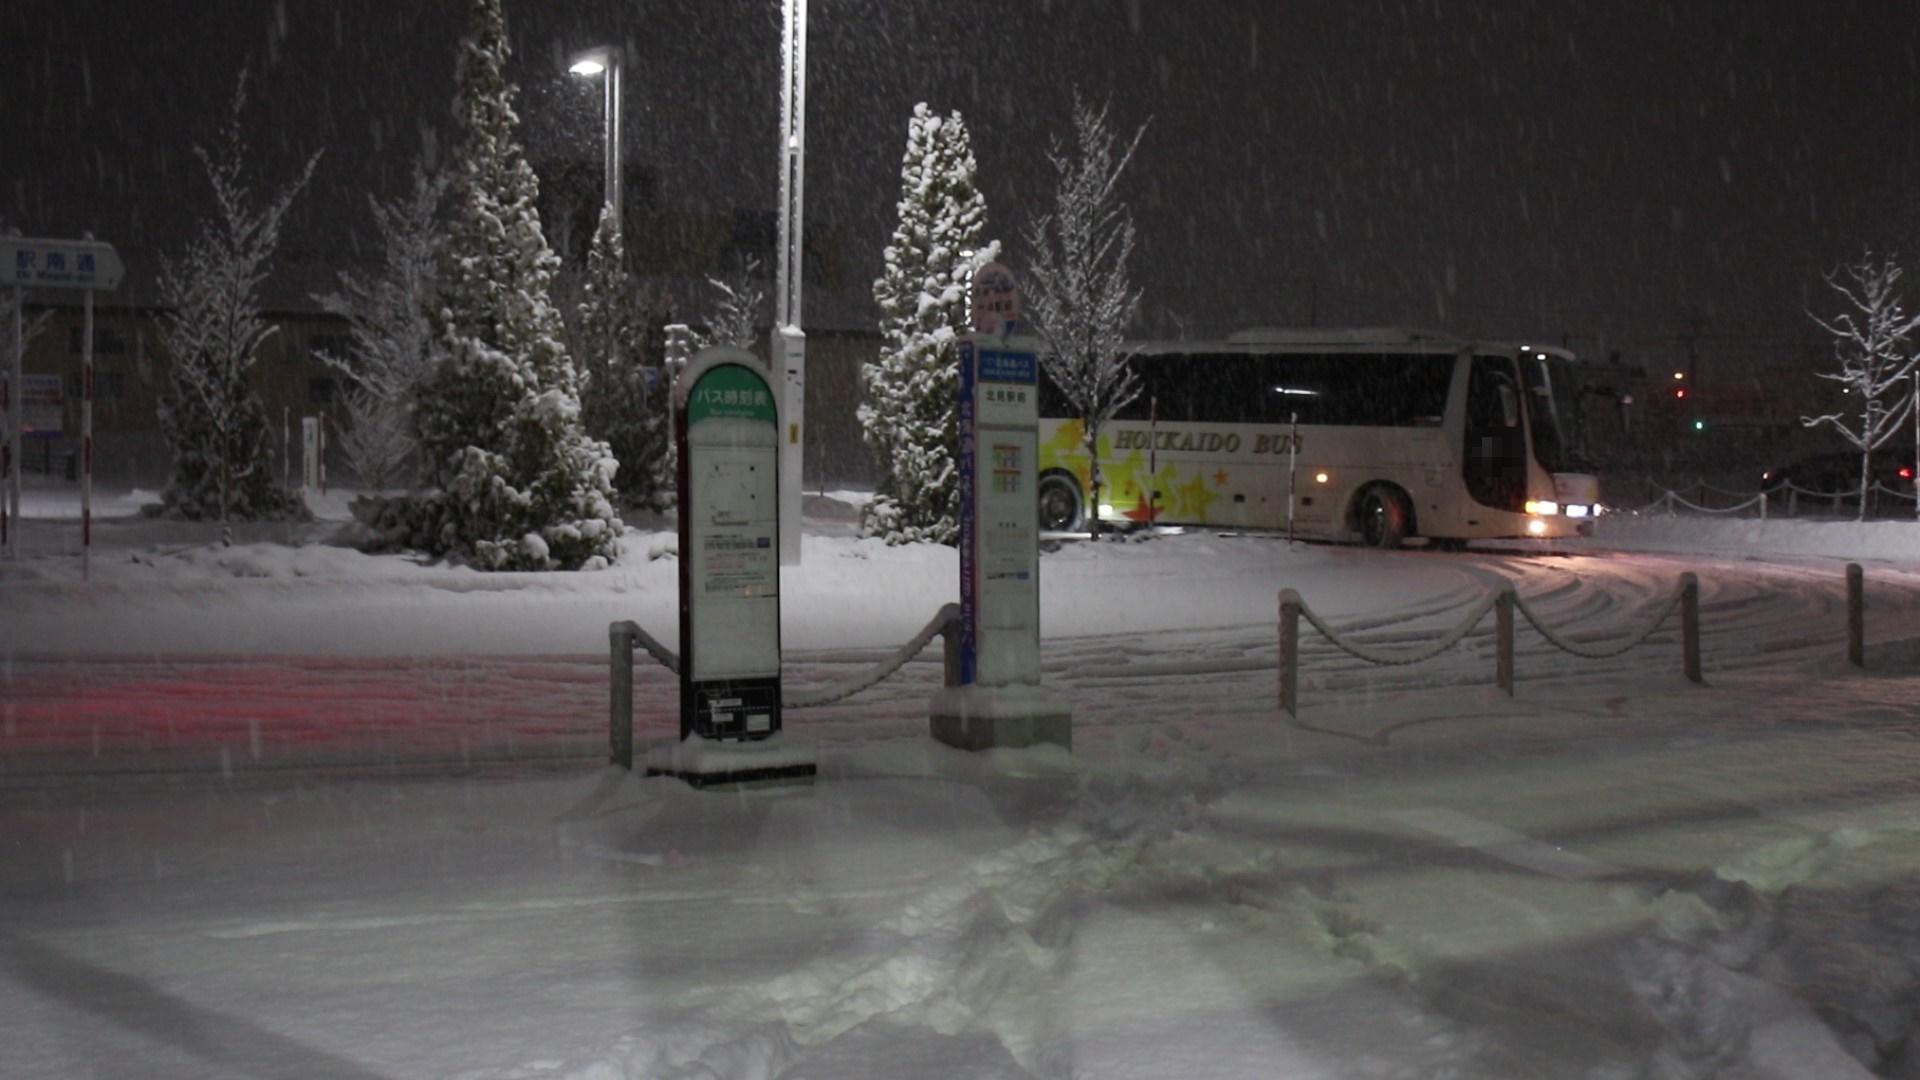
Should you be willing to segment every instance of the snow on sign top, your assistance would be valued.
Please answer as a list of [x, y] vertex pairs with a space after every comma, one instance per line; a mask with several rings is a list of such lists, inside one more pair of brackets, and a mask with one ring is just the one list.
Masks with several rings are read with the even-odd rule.
[[1023, 312], [1022, 298], [1016, 282], [1010, 270], [999, 262], [991, 262], [981, 267], [974, 275], [971, 298], [971, 319], [976, 332], [987, 334], [999, 332], [1019, 319]]
[[124, 273], [124, 265], [111, 245], [91, 240], [35, 239], [0, 236], [0, 267], [6, 275], [3, 283], [17, 286], [91, 289], [109, 291], [116, 289]]

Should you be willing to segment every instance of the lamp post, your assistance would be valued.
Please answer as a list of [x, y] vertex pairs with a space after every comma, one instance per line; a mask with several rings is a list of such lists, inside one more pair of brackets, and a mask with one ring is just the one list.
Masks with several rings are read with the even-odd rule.
[[621, 92], [619, 50], [613, 46], [599, 46], [576, 55], [569, 68], [570, 73], [583, 77], [604, 76], [605, 100], [604, 138], [605, 152], [605, 201], [615, 236], [622, 235], [621, 152]]
[[776, 310], [770, 350], [776, 379], [784, 371], [782, 420], [785, 428], [779, 441], [779, 562], [793, 566], [801, 563], [801, 494], [804, 439], [805, 337], [800, 327], [801, 317], [803, 232], [802, 223], [805, 124], [806, 0], [783, 0], [784, 20], [779, 157], [779, 241]]

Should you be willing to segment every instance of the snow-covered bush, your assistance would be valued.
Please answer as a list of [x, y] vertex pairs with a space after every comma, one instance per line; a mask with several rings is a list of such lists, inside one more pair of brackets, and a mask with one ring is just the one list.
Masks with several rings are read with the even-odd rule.
[[697, 339], [701, 348], [713, 345], [731, 346], [750, 351], [758, 340], [762, 313], [766, 303], [766, 294], [760, 283], [761, 261], [747, 256], [724, 278], [708, 277], [707, 282], [716, 294], [717, 305], [713, 315], [707, 321], [707, 331]]
[[445, 184], [417, 169], [410, 195], [387, 203], [368, 197], [383, 249], [383, 261], [374, 272], [341, 272], [338, 292], [316, 297], [323, 309], [347, 320], [349, 349], [345, 355], [321, 355], [349, 381], [343, 394], [347, 422], [338, 442], [362, 484], [378, 489], [407, 479], [417, 451], [411, 411], [416, 389], [428, 373], [433, 332], [428, 313], [433, 299], [438, 210]]
[[564, 345], [562, 321], [549, 295], [558, 260], [547, 246], [536, 207], [538, 182], [515, 137], [514, 88], [503, 74], [509, 49], [499, 0], [470, 0], [471, 28], [462, 44], [455, 110], [459, 130], [449, 190], [450, 214], [440, 252], [438, 303], [433, 317], [433, 369], [417, 396], [415, 410], [428, 477], [438, 488], [418, 502], [412, 532], [431, 551], [466, 558], [480, 568], [504, 570], [600, 567], [615, 558], [622, 524], [613, 507], [616, 462], [606, 444], [587, 437], [582, 426], [576, 371]]
[[873, 292], [881, 310], [882, 347], [878, 358], [863, 365], [862, 380], [867, 399], [857, 411], [866, 441], [875, 454], [879, 470], [876, 498], [863, 510], [863, 529], [892, 543], [923, 541], [953, 544], [958, 536], [957, 406], [958, 392], [958, 338], [968, 330], [970, 284], [977, 269], [998, 255], [998, 242], [983, 242], [987, 207], [976, 182], [977, 167], [960, 113], [939, 117], [921, 102], [909, 123], [896, 228]]
[[306, 515], [305, 506], [275, 479], [268, 416], [249, 378], [263, 342], [279, 329], [262, 318], [260, 292], [278, 246], [281, 226], [291, 203], [308, 182], [320, 155], [316, 152], [285, 187], [264, 202], [256, 201], [245, 173], [247, 150], [240, 126], [247, 96], [244, 69], [237, 81], [225, 129], [213, 152], [197, 144], [193, 150], [205, 168], [215, 196], [215, 209], [178, 260], [162, 258], [159, 286], [166, 310], [161, 319], [161, 341], [170, 359], [169, 384], [159, 403], [158, 423], [172, 451], [172, 474], [162, 497], [160, 513], [192, 519], [267, 519]]
[[626, 267], [623, 243], [608, 211], [604, 209], [589, 252], [587, 272], [576, 311], [576, 349], [581, 375], [582, 416], [588, 436], [606, 442], [620, 467], [615, 476], [616, 487], [625, 505], [657, 509], [672, 503], [675, 486], [673, 459], [670, 385], [665, 373], [663, 337], [653, 329], [653, 306]]

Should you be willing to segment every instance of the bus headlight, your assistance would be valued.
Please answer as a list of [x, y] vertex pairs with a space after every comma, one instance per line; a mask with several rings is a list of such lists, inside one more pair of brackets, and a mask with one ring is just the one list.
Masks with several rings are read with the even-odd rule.
[[1552, 516], [1558, 514], [1560, 509], [1556, 502], [1549, 500], [1528, 500], [1525, 504], [1525, 512], [1531, 515]]
[[1564, 512], [1566, 517], [1573, 518], [1585, 518], [1589, 516], [1590, 510], [1590, 506], [1583, 504], [1571, 504], [1566, 507]]
[[1533, 536], [1544, 536], [1547, 530], [1547, 523], [1543, 520], [1537, 517], [1529, 520], [1527, 527], [1528, 533]]

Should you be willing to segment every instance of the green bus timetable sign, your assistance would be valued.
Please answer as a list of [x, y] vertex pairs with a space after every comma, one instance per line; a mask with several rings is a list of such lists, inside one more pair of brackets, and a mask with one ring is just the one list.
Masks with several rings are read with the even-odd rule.
[[759, 740], [780, 731], [780, 687], [778, 525], [778, 404], [753, 355], [727, 346], [701, 350], [681, 376], [678, 399], [682, 713], [682, 735], [723, 740]]
[[708, 420], [737, 419], [763, 422], [778, 427], [772, 392], [765, 380], [748, 368], [733, 363], [712, 368], [701, 376], [688, 395], [687, 420], [691, 426]]

